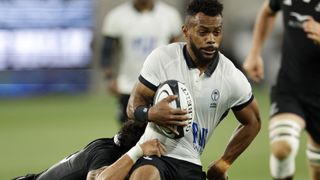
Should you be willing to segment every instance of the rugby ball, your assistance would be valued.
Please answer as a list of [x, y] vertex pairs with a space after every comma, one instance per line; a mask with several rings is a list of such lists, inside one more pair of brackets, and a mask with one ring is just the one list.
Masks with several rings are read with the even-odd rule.
[[186, 121], [188, 122], [187, 126], [172, 126], [175, 130], [176, 128], [179, 133], [179, 135], [177, 135], [167, 128], [162, 126], [156, 125], [157, 128], [165, 135], [170, 138], [174, 138], [174, 139], [183, 137], [185, 135], [191, 131], [193, 119], [194, 117], [194, 108], [193, 99], [190, 92], [186, 86], [182, 83], [176, 80], [167, 80], [159, 85], [159, 86], [154, 97], [154, 104], [158, 103], [158, 102], [167, 97], [170, 95], [177, 95], [177, 99], [176, 99], [170, 103], [171, 108], [176, 108], [185, 109], [188, 111], [188, 115], [192, 118]]

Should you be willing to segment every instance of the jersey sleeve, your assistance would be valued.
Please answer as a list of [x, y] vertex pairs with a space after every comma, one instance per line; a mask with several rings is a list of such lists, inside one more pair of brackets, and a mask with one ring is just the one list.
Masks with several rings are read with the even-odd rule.
[[280, 0], [269, 0], [269, 6], [272, 10], [272, 11], [276, 12], [280, 10], [281, 8], [281, 4]]
[[102, 149], [98, 151], [97, 151], [93, 157], [89, 165], [88, 169], [89, 171], [98, 169], [104, 166], [108, 166], [112, 164], [118, 159], [121, 157], [122, 153], [119, 151], [112, 149]]
[[161, 77], [160, 79], [161, 73], [161, 50], [158, 48], [157, 48], [148, 56], [144, 63], [140, 74], [139, 81], [146, 86], [151, 89], [155, 91], [160, 83], [161, 83]]
[[102, 34], [105, 36], [115, 37], [119, 37], [121, 32], [120, 25], [119, 16], [117, 16], [117, 12], [115, 11], [111, 11], [110, 13], [105, 16], [104, 21], [102, 27]]
[[248, 105], [253, 99], [253, 95], [251, 86], [247, 79], [244, 75], [239, 69], [235, 68], [234, 69], [233, 76], [232, 76], [234, 80], [233, 81], [232, 85], [231, 106], [232, 110], [237, 111], [241, 110], [242, 109]]

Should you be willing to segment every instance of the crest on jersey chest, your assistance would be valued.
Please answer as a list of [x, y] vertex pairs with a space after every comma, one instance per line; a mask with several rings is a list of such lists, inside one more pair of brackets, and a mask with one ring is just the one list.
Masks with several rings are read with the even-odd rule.
[[218, 89], [214, 89], [211, 94], [211, 100], [212, 100], [210, 104], [210, 108], [216, 108], [217, 106], [218, 101], [220, 97], [220, 93]]

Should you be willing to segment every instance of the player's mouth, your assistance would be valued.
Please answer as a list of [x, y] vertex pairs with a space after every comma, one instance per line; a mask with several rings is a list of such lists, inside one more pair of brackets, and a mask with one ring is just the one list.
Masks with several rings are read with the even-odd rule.
[[204, 54], [208, 56], [213, 56], [215, 54], [216, 50], [215, 48], [210, 46], [211, 47], [206, 47], [201, 49], [201, 50], [203, 53]]

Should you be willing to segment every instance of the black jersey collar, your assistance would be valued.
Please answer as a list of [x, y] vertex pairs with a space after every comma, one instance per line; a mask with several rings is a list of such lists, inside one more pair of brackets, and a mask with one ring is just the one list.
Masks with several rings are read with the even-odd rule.
[[[210, 77], [212, 75], [216, 68], [218, 64], [219, 60], [219, 53], [216, 53], [213, 58], [213, 60], [209, 65], [205, 72], [204, 73], [208, 76]], [[183, 48], [183, 54], [186, 61], [186, 63], [189, 69], [197, 68], [196, 64], [193, 61], [190, 55], [187, 51], [186, 44]]]

